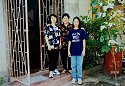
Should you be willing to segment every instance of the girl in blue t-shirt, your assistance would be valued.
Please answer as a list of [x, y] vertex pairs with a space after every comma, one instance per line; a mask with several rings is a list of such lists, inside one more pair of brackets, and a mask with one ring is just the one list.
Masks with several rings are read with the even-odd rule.
[[81, 28], [81, 23], [79, 18], [78, 17], [74, 17], [73, 20], [73, 29], [70, 30], [68, 35], [67, 38], [69, 42], [68, 43], [68, 54], [71, 58], [71, 62], [72, 74], [72, 78], [73, 78], [71, 82], [73, 84], [77, 82], [78, 82], [79, 85], [82, 84], [82, 70], [83, 58], [85, 55], [85, 44], [86, 34], [84, 30], [82, 29]]

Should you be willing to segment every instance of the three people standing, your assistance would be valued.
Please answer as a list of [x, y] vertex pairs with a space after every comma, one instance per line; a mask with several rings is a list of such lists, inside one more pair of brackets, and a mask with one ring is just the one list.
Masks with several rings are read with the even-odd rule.
[[[53, 78], [53, 74], [57, 74], [58, 75], [60, 74], [58, 70], [57, 69], [57, 64], [59, 53], [59, 47], [61, 50], [61, 56], [63, 65], [63, 69], [62, 73], [70, 72], [72, 75], [72, 79], [71, 83], [75, 83], [78, 82], [78, 84], [82, 84], [82, 70], [83, 58], [85, 55], [85, 40], [87, 36], [86, 35], [85, 31], [81, 29], [81, 23], [79, 18], [78, 17], [74, 17], [73, 19], [73, 23], [72, 26], [69, 22], [69, 20], [70, 16], [66, 13], [64, 13], [62, 17], [62, 19], [63, 23], [62, 23], [59, 28], [56, 24], [57, 20], [57, 16], [53, 14], [50, 15], [50, 24], [46, 26], [45, 31], [44, 31], [46, 43], [48, 47], [49, 65], [49, 77], [52, 78]], [[70, 58], [67, 57], [71, 57], [71, 61], [70, 63]], [[72, 68], [72, 73], [71, 71]]]

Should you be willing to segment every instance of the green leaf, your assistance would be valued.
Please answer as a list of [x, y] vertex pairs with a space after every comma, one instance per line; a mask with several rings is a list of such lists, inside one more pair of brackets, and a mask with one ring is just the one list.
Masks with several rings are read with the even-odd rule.
[[107, 45], [103, 45], [101, 51], [104, 52], [108, 52], [110, 49], [111, 48]]
[[111, 48], [107, 45], [104, 47], [106, 47], [105, 51], [108, 52], [110, 49]]
[[100, 42], [103, 42], [104, 40], [104, 36], [101, 36], [100, 38]]
[[97, 8], [92, 8], [92, 12], [94, 15], [97, 11]]
[[104, 6], [108, 5], [108, 1], [103, 1], [103, 5], [106, 5]]
[[98, 1], [99, 0], [91, 0], [90, 6], [94, 6], [97, 5]]
[[120, 52], [120, 50], [119, 46], [116, 46], [116, 51], [119, 52]]
[[109, 40], [109, 36], [108, 34], [105, 36], [105, 40]]
[[98, 2], [94, 2], [90, 5], [95, 6], [96, 6]]
[[105, 50], [104, 45], [103, 47], [102, 45], [101, 52], [105, 52]]

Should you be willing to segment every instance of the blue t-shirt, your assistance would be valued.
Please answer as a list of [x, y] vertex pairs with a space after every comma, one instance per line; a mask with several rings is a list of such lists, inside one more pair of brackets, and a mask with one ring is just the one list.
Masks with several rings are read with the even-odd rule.
[[69, 32], [68, 37], [67, 35], [67, 40], [70, 41], [71, 41], [70, 52], [72, 57], [73, 56], [81, 56], [83, 49], [83, 40], [87, 38], [87, 36], [84, 30], [80, 29], [74, 30], [76, 29], [71, 29]]

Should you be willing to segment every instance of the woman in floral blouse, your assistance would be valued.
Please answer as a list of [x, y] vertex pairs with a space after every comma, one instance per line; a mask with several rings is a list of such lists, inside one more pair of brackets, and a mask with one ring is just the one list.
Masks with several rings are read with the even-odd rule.
[[60, 30], [56, 24], [57, 22], [57, 16], [55, 14], [51, 14], [49, 18], [50, 22], [49, 20], [50, 24], [45, 27], [44, 36], [45, 34], [45, 40], [48, 48], [48, 52], [46, 53], [48, 53], [49, 61], [49, 69], [50, 73], [49, 71], [49, 77], [52, 78], [53, 78], [53, 74], [59, 75], [60, 74], [58, 70], [57, 69], [57, 63], [59, 55], [59, 51], [60, 37]]
[[62, 73], [70, 72], [71, 74], [71, 61], [69, 57], [68, 56], [68, 46], [67, 35], [69, 31], [72, 27], [73, 26], [69, 23], [69, 19], [70, 17], [68, 13], [64, 13], [62, 16], [62, 22], [64, 22], [60, 25], [61, 33], [61, 55], [63, 67], [63, 69]]

